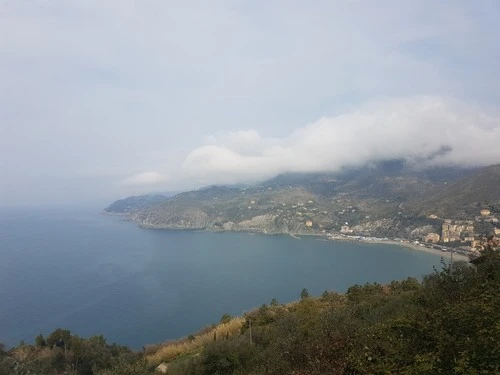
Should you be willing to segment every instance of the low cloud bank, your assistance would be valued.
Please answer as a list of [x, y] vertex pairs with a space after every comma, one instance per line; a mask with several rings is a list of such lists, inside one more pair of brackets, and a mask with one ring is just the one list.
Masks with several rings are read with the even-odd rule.
[[239, 131], [207, 137], [204, 145], [190, 152], [181, 167], [183, 179], [196, 181], [200, 183], [232, 183], [258, 181], [285, 172], [304, 172], [335, 171], [345, 167], [362, 165], [369, 162], [399, 158], [423, 167], [452, 165], [473, 166], [489, 165], [500, 162], [500, 117], [496, 114], [489, 114], [478, 108], [448, 98], [427, 96], [401, 99], [386, 99], [373, 102], [353, 111], [332, 117], [325, 117], [298, 129], [283, 138], [267, 138], [252, 130]]
[[156, 171], [148, 171], [150, 172], [145, 172], [133, 175], [127, 178], [122, 181], [122, 185], [129, 186], [155, 186], [163, 183], [167, 181], [167, 177], [164, 175]]

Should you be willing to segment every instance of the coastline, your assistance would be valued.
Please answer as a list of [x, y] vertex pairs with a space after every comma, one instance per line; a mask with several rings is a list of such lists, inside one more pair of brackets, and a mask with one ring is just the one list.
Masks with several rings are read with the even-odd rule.
[[[327, 239], [334, 241], [348, 241], [357, 242], [365, 244], [384, 244], [402, 247], [414, 251], [419, 251], [441, 256], [444, 260], [451, 258], [452, 253], [449, 251], [443, 251], [407, 242], [402, 242], [394, 240], [374, 239], [364, 239], [338, 238], [327, 237]], [[469, 261], [470, 259], [467, 255], [454, 252], [453, 257], [454, 261]]]
[[[452, 255], [452, 251], [444, 251], [431, 248], [417, 244], [402, 241], [379, 239], [373, 237], [367, 238], [360, 238], [338, 237], [326, 236], [322, 234], [304, 233], [290, 233], [291, 238], [300, 239], [302, 238], [299, 236], [321, 237], [328, 241], [351, 242], [356, 242], [364, 244], [380, 244], [391, 245], [409, 249], [413, 251], [418, 251], [441, 256], [444, 260], [450, 259]], [[470, 259], [467, 255], [455, 252], [453, 252], [453, 261], [470, 261]]]
[[[418, 251], [440, 256], [446, 260], [451, 259], [452, 253], [451, 251], [446, 251], [430, 248], [421, 244], [417, 244], [409, 242], [373, 237], [351, 237], [337, 234], [333, 235], [326, 235], [322, 233], [313, 233], [309, 232], [295, 233], [270, 233], [260, 230], [247, 230], [243, 229], [233, 230], [213, 230], [205, 228], [166, 228], [143, 225], [137, 223], [140, 228], [144, 229], [167, 230], [207, 231], [208, 232], [242, 232], [251, 234], [274, 235], [287, 235], [300, 241], [302, 236], [323, 238], [324, 240], [333, 241], [342, 241], [357, 242], [365, 244], [381, 244], [397, 246], [414, 251]], [[453, 257], [454, 261], [468, 261], [470, 260], [469, 256], [461, 253], [453, 252]], [[135, 221], [131, 218], [131, 214], [109, 213], [104, 211], [103, 214], [111, 216], [120, 216], [125, 218], [125, 220]]]
[[454, 252], [447, 251], [443, 251], [409, 243], [394, 241], [388, 240], [390, 241], [380, 241], [375, 243], [377, 243], [394, 245], [407, 248], [414, 251], [421, 251], [437, 255], [439, 255], [445, 259], [450, 258], [453, 254], [453, 261], [470, 261], [469, 257], [466, 255]]

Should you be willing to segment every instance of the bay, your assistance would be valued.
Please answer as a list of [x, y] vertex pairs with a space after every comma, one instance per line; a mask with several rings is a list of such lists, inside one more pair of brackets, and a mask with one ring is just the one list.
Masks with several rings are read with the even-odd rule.
[[102, 215], [96, 210], [68, 209], [9, 209], [0, 211], [0, 342], [16, 346], [22, 339], [30, 343], [38, 333], [47, 334], [59, 327], [64, 327], [79, 335], [103, 334], [108, 340], [138, 348], [144, 345], [181, 337], [194, 332], [206, 325], [217, 322], [224, 313], [239, 315], [274, 298], [283, 303], [298, 299], [302, 288], [307, 288], [312, 295], [319, 295], [325, 290], [345, 291], [350, 285], [368, 282], [383, 283], [412, 276], [420, 277], [431, 272], [441, 262], [438, 255], [415, 251], [394, 245], [336, 242], [314, 237], [298, 239], [287, 236], [254, 235], [246, 233], [219, 233], [184, 231], [145, 230], [122, 218]]

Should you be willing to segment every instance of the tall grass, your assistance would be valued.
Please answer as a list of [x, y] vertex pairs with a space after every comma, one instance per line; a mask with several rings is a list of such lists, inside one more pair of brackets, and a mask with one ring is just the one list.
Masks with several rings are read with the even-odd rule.
[[226, 323], [217, 325], [216, 327], [208, 329], [204, 329], [193, 337], [183, 339], [159, 345], [159, 347], [149, 348], [146, 355], [147, 361], [152, 365], [157, 365], [162, 362], [170, 362], [182, 356], [193, 355], [197, 354], [205, 345], [211, 342], [215, 339], [220, 340], [227, 338], [240, 333], [241, 328], [245, 320], [239, 316]]

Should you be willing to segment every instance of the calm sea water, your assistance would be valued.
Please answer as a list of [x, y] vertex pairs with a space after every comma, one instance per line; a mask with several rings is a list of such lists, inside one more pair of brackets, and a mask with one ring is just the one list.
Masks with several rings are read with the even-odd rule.
[[276, 298], [282, 303], [298, 299], [302, 288], [307, 288], [312, 295], [320, 295], [325, 289], [340, 291], [355, 283], [382, 282], [430, 273], [440, 260], [439, 256], [388, 245], [367, 245], [327, 241], [316, 238], [294, 239], [287, 236], [270, 236], [239, 233], [211, 233], [201, 232], [144, 230], [118, 217], [104, 216], [98, 213], [72, 210], [22, 210], [0, 211], [0, 342], [15, 346], [21, 340], [31, 341], [39, 333], [46, 334], [60, 326], [80, 335], [104, 334], [109, 340], [139, 348], [143, 345], [180, 337], [193, 332], [205, 325], [217, 322], [223, 313], [238, 314]]

